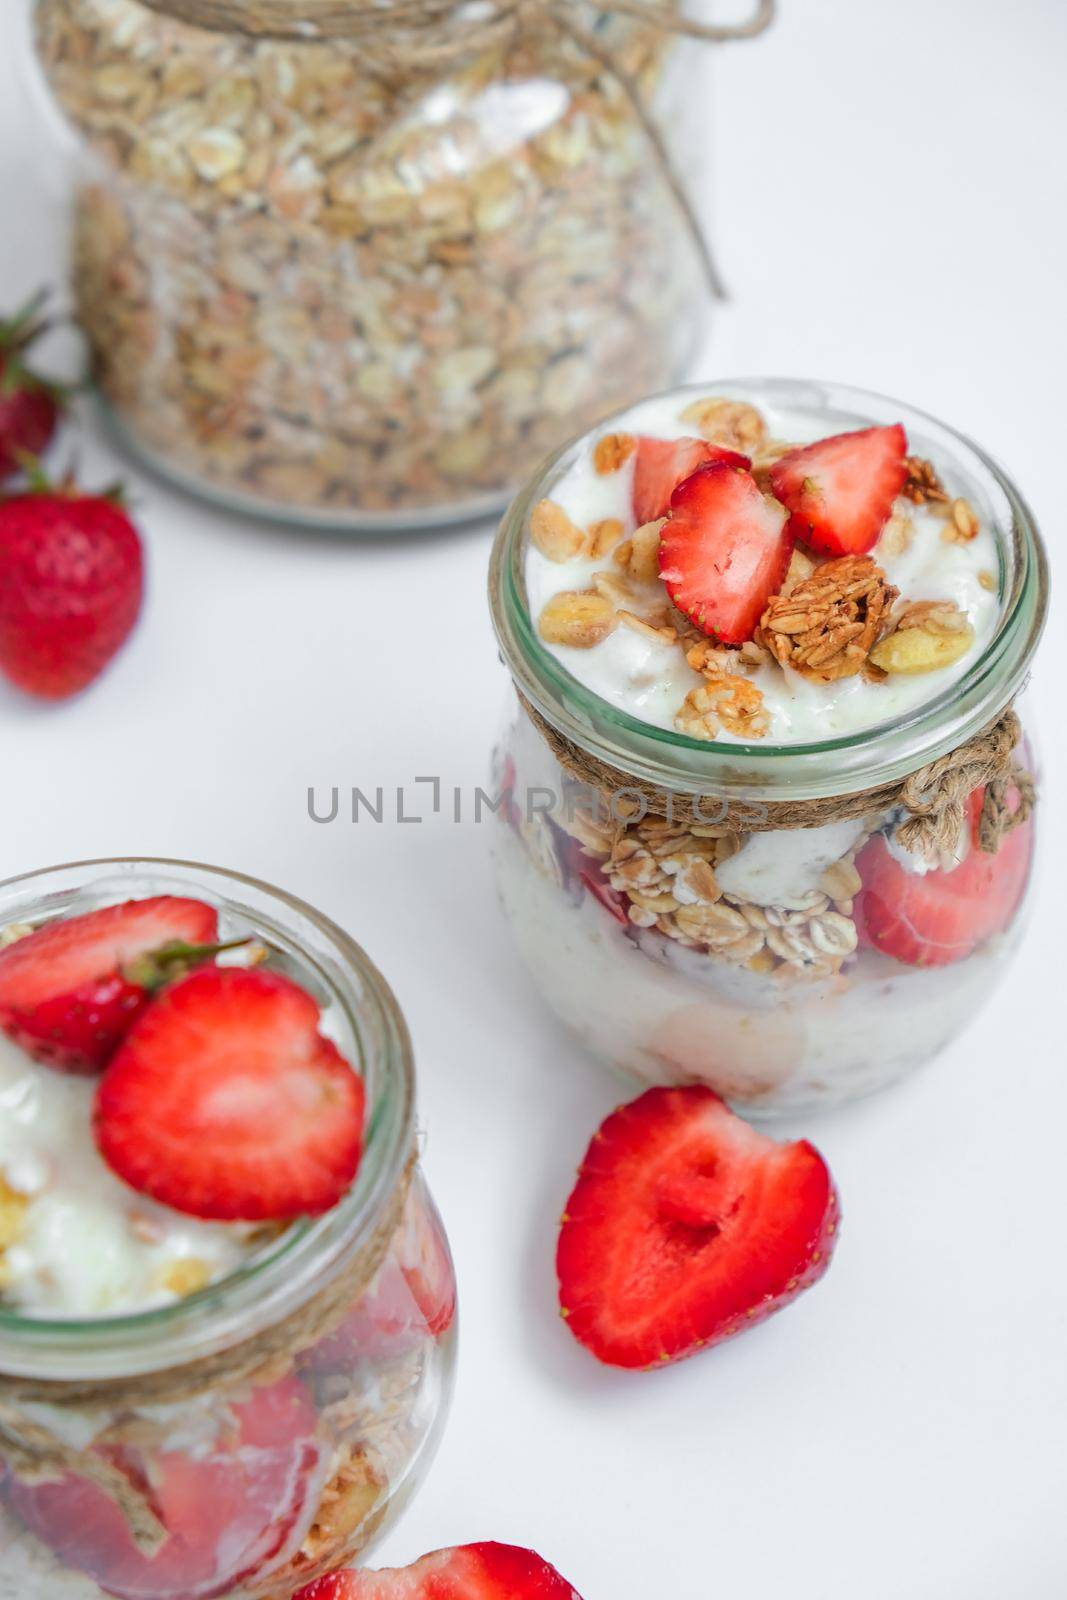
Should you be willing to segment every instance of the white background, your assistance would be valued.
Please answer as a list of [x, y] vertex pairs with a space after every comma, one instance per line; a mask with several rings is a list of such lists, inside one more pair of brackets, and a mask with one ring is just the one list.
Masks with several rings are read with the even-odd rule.
[[[151, 563], [151, 598], [136, 638], [107, 677], [80, 701], [50, 710], [0, 688], [0, 875], [91, 854], [158, 853], [205, 859], [273, 879], [318, 904], [361, 938], [395, 986], [416, 1036], [428, 1170], [453, 1238], [462, 1289], [462, 1356], [452, 1423], [427, 1486], [377, 1555], [398, 1564], [440, 1545], [489, 1537], [539, 1546], [589, 1600], [856, 1600], [1053, 1600], [1067, 1594], [1065, 1205], [1064, 900], [1063, 616], [1050, 627], [1029, 702], [1043, 712], [1047, 789], [1039, 906], [1020, 964], [976, 1027], [936, 1065], [885, 1096], [802, 1124], [830, 1159], [842, 1192], [846, 1227], [828, 1279], [786, 1314], [729, 1346], [647, 1377], [599, 1370], [556, 1318], [552, 1262], [557, 1217], [591, 1130], [627, 1089], [585, 1060], [543, 1010], [512, 950], [488, 877], [485, 832], [472, 826], [314, 826], [306, 815], [307, 786], [400, 784], [426, 772], [469, 790], [482, 779], [505, 691], [482, 600], [489, 531], [360, 545], [271, 531], [209, 512], [131, 473]], [[715, 60], [717, 237], [737, 300], [719, 319], [703, 374], [768, 371], [832, 377], [903, 396], [971, 433], [1001, 457], [1028, 494], [1057, 558], [1062, 544], [1067, 6], [1052, 0], [781, 0], [782, 22], [769, 38], [722, 51]], [[59, 273], [57, 224], [42, 191], [40, 145], [11, 98], [9, 49], [0, 49], [0, 215], [3, 304]], [[116, 465], [102, 445], [84, 445], [85, 476], [106, 481]]]

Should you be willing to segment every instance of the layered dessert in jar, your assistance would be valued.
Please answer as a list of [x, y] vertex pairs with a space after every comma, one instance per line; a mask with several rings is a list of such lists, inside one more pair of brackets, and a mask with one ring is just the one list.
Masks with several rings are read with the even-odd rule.
[[1026, 507], [1003, 472], [960, 435], [899, 403], [827, 385], [770, 380], [704, 386], [655, 398], [618, 415], [556, 457], [513, 506], [497, 540], [490, 586], [495, 625], [520, 698], [496, 757], [498, 883], [522, 952], [551, 1004], [594, 1053], [648, 1081], [701, 1080], [752, 1110], [786, 1110], [870, 1091], [932, 1055], [963, 1028], [995, 985], [1018, 935], [1032, 867], [1035, 792], [1032, 758], [1013, 705], [1044, 622], [1046, 577], [1041, 543]]
[[446, 1410], [453, 1360], [456, 1289], [447, 1240], [416, 1164], [410, 1043], [390, 991], [359, 949], [325, 918], [275, 890], [207, 868], [135, 862], [91, 864], [34, 875], [0, 887], [0, 1595], [38, 1600], [199, 1600], [211, 1596], [284, 1596], [362, 1552], [393, 1518], [427, 1469]]

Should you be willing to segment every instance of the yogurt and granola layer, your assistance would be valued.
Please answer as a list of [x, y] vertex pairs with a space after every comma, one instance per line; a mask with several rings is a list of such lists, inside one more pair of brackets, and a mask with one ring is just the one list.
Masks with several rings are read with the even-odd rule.
[[[944, 691], [962, 676], [995, 632], [1000, 608], [1000, 565], [994, 534], [960, 483], [900, 447], [899, 490], [887, 494], [878, 535], [863, 549], [819, 547], [807, 540], [803, 516], [774, 499], [774, 480], [797, 449], [827, 437], [827, 422], [821, 414], [710, 395], [696, 401], [688, 391], [645, 401], [613, 420], [610, 433], [592, 434], [533, 514], [525, 577], [530, 613], [547, 648], [585, 688], [638, 720], [699, 739], [733, 743], [757, 739], [788, 745], [844, 736], [902, 717]], [[759, 589], [759, 573], [752, 574], [756, 623], [747, 638], [726, 640], [680, 611], [661, 572], [664, 531], [684, 517], [689, 530], [706, 508], [671, 505], [672, 494], [709, 473], [750, 475], [763, 503], [776, 507], [788, 560], [773, 588]], [[855, 431], [861, 471], [864, 432]]]

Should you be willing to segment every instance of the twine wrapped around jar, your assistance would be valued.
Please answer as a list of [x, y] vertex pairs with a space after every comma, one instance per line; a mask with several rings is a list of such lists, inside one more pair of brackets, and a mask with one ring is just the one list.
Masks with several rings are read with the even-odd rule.
[[[652, 147], [666, 183], [678, 205], [712, 293], [725, 300], [726, 291], [710, 245], [661, 132], [645, 104], [639, 86], [613, 50], [574, 17], [572, 0], [141, 0], [149, 9], [194, 26], [265, 40], [309, 40], [342, 39], [359, 44], [362, 64], [369, 70], [403, 78], [540, 30], [563, 34], [583, 53], [595, 60], [620, 87]], [[757, 37], [773, 22], [777, 0], [758, 0], [752, 17], [736, 24], [710, 24], [679, 15], [675, 0], [589, 0], [601, 14], [628, 17], [652, 29], [704, 42], [720, 43]]]
[[72, 1474], [92, 1482], [107, 1494], [121, 1510], [137, 1548], [151, 1558], [168, 1536], [148, 1497], [134, 1481], [93, 1448], [78, 1448], [59, 1437], [39, 1416], [30, 1417], [23, 1406], [50, 1406], [58, 1411], [115, 1413], [183, 1403], [216, 1389], [275, 1382], [289, 1372], [296, 1357], [336, 1330], [362, 1294], [372, 1285], [401, 1222], [418, 1156], [412, 1152], [370, 1236], [326, 1285], [290, 1315], [233, 1346], [185, 1364], [143, 1374], [95, 1380], [45, 1380], [0, 1373], [0, 1454], [15, 1475], [27, 1482], [48, 1482]]
[[[980, 732], [945, 755], [897, 781], [847, 794], [807, 800], [766, 802], [733, 801], [711, 788], [689, 795], [642, 782], [594, 756], [560, 732], [519, 693], [522, 707], [566, 773], [608, 797], [623, 795], [643, 814], [670, 818], [671, 822], [721, 826], [723, 832], [749, 833], [812, 828], [900, 808], [907, 814], [897, 830], [901, 845], [930, 859], [956, 848], [964, 820], [966, 799], [980, 786], [985, 790], [977, 831], [979, 849], [995, 855], [1003, 837], [1030, 817], [1035, 797], [1033, 778], [1014, 758], [1022, 734], [1018, 716], [1010, 705]], [[707, 808], [714, 801], [714, 814]]]

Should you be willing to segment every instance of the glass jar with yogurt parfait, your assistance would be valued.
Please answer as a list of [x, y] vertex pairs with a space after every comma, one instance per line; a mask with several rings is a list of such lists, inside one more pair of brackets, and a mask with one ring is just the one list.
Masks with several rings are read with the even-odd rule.
[[755, 35], [769, 23], [774, 0], [759, 0], [748, 23], [722, 28], [684, 18], [672, 0], [566, 6], [333, 0], [34, 0], [40, 95], [73, 175], [73, 291], [107, 417], [130, 448], [169, 477], [232, 507], [302, 523], [364, 529], [438, 525], [497, 509], [545, 453], [613, 407], [679, 378], [699, 342], [713, 274], [689, 202], [698, 152], [708, 147], [693, 52], [678, 36], [724, 39]]
[[498, 535], [489, 583], [495, 630], [519, 695], [494, 761], [502, 803], [493, 830], [498, 885], [521, 951], [550, 1004], [594, 1055], [647, 1081], [703, 1080], [751, 1113], [788, 1111], [847, 1099], [882, 1086], [933, 1055], [965, 1027], [998, 983], [1019, 936], [1033, 849], [1034, 762], [1014, 705], [1045, 621], [1048, 573], [1035, 521], [1009, 477], [977, 446], [945, 425], [895, 401], [825, 383], [757, 379], [704, 385], [645, 401], [557, 453], [513, 503]]
[[[446, 1414], [454, 1359], [456, 1289], [448, 1245], [416, 1160], [412, 1047], [393, 995], [361, 949], [338, 927], [294, 897], [245, 877], [185, 863], [128, 860], [85, 863], [34, 874], [0, 885], [0, 1569], [12, 1591], [42, 1600], [194, 1600], [200, 1596], [284, 1596], [357, 1556], [390, 1525], [428, 1470]], [[260, 1205], [249, 1208], [241, 1188], [253, 1180]]]

